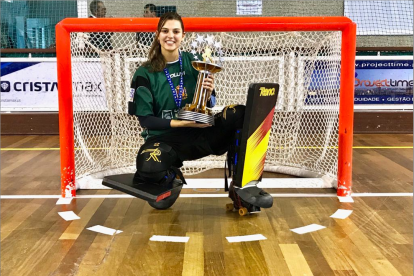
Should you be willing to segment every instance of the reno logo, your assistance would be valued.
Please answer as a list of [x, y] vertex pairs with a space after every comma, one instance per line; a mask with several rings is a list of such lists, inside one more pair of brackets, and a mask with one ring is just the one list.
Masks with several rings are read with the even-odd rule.
[[269, 88], [261, 87], [259, 88], [260, 90], [260, 96], [271, 96], [275, 95], [275, 88]]
[[10, 92], [11, 88], [10, 82], [8, 81], [1, 81], [1, 92]]

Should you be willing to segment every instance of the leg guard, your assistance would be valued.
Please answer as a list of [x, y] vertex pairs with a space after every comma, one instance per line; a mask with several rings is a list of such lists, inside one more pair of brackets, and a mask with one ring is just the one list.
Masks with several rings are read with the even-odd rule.
[[221, 128], [230, 131], [228, 132], [234, 133], [237, 129], [241, 129], [243, 126], [244, 117], [245, 111], [245, 106], [243, 105], [229, 105], [224, 108], [223, 111], [215, 115], [215, 125], [221, 127]]
[[143, 183], [162, 186], [166, 188], [171, 189], [180, 186], [180, 188], [175, 190], [167, 197], [159, 201], [149, 202], [152, 207], [158, 209], [166, 209], [173, 205], [180, 193], [182, 185], [185, 184], [185, 180], [180, 170], [173, 165], [181, 164], [181, 163], [172, 147], [164, 143], [149, 143], [142, 146], [137, 156], [136, 163], [137, 173], [136, 171], [134, 181], [139, 185]]
[[262, 176], [270, 134], [278, 92], [278, 84], [252, 84], [249, 89], [243, 126], [240, 139], [236, 142], [237, 152], [237, 159], [235, 162], [237, 167], [233, 181], [241, 188], [253, 181], [260, 181]]
[[179, 180], [170, 188], [152, 184], [142, 183], [136, 182], [134, 178], [135, 174], [120, 174], [116, 175], [108, 175], [104, 177], [102, 183], [103, 185], [114, 189], [131, 195], [149, 202], [159, 202], [167, 198], [176, 194], [179, 194], [183, 183]]
[[171, 185], [172, 188], [179, 187], [178, 189], [173, 192], [167, 197], [159, 201], [148, 201], [148, 204], [152, 207], [156, 209], [163, 210], [167, 209], [173, 205], [179, 196], [183, 185], [182, 181], [178, 179], [173, 179], [170, 185]]
[[272, 206], [273, 202], [273, 198], [268, 193], [257, 187], [257, 183], [261, 180], [263, 171], [273, 117], [279, 86], [276, 84], [252, 84], [249, 88], [247, 102], [242, 130], [238, 130], [236, 134], [234, 147], [228, 153], [228, 163], [231, 175], [231, 168], [233, 168], [233, 180], [230, 188], [229, 195], [232, 199], [237, 210], [241, 207], [246, 207], [249, 212], [258, 211], [256, 207], [268, 208]]
[[227, 152], [232, 145], [234, 140], [234, 135], [237, 129], [242, 128], [244, 118], [245, 106], [241, 105], [231, 105], [224, 108], [223, 111], [215, 115], [215, 125], [211, 128], [207, 128], [203, 129], [205, 137], [211, 149], [211, 154], [218, 155], [222, 155]]

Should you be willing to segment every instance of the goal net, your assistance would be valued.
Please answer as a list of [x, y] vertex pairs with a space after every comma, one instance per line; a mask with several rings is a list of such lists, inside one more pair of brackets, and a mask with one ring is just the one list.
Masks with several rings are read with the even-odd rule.
[[[340, 93], [353, 93], [353, 91], [343, 91], [343, 35], [343, 30], [328, 27], [314, 30], [308, 26], [302, 27], [292, 18], [284, 23], [298, 26], [285, 28], [265, 30], [251, 18], [246, 18], [245, 22], [253, 21], [251, 26], [232, 31], [231, 27], [224, 31], [219, 18], [208, 19], [208, 26], [199, 27], [191, 20], [185, 21], [186, 35], [180, 50], [191, 52], [197, 43], [203, 40], [213, 48], [220, 44], [223, 71], [215, 75], [217, 102], [215, 112], [230, 104], [245, 104], [249, 83], [278, 83], [280, 87], [266, 158], [265, 171], [279, 172], [304, 177], [317, 177], [323, 179], [323, 187], [337, 187], [340, 156], [350, 156], [349, 149], [340, 149], [340, 123], [347, 124], [352, 143], [352, 102], [344, 102]], [[131, 80], [136, 69], [145, 61], [154, 36], [152, 31], [156, 28], [154, 21], [140, 20], [141, 28], [128, 26], [123, 29], [124, 19], [105, 19], [101, 30], [90, 24], [95, 22], [87, 19], [77, 19], [78, 31], [67, 32], [70, 51], [67, 56], [69, 69], [59, 69], [60, 121], [73, 121], [73, 132], [68, 134], [61, 128], [61, 139], [73, 144], [73, 150], [62, 147], [62, 193], [68, 196], [76, 188], [101, 188], [100, 180], [106, 175], [135, 172], [135, 161], [138, 150], [144, 141], [140, 134], [143, 130], [136, 116], [127, 115], [127, 106], [131, 93]], [[211, 169], [224, 167], [225, 155], [207, 157], [193, 161], [185, 161], [182, 170], [185, 176], [195, 174]], [[62, 96], [62, 78], [67, 78], [68, 73], [71, 77], [71, 95]], [[282, 19], [260, 18], [266, 24], [271, 25], [273, 21]], [[110, 20], [119, 24], [116, 31], [110, 30]], [[337, 18], [337, 22], [347, 25], [352, 23], [344, 18]], [[351, 118], [340, 120], [341, 112], [351, 114]], [[74, 163], [71, 167], [63, 161], [72, 158]], [[63, 59], [58, 43], [58, 63]], [[67, 111], [68, 105], [72, 105], [72, 110]], [[237, 18], [238, 22], [243, 22], [243, 18]], [[71, 179], [63, 177], [72, 174]], [[65, 103], [63, 97], [69, 97]], [[319, 24], [324, 23], [322, 18]]]

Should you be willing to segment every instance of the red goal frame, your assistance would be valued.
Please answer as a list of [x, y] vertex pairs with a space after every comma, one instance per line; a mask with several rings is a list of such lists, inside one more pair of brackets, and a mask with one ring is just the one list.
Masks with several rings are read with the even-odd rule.
[[[351, 194], [352, 180], [352, 156], [353, 134], [354, 87], [356, 41], [356, 24], [346, 17], [250, 17], [218, 18], [182, 18], [187, 32], [231, 32], [246, 31], [250, 32], [271, 31], [342, 31], [340, 91], [338, 157], [338, 171], [337, 196], [346, 196]], [[63, 20], [56, 25], [56, 44], [58, 80], [60, 148], [61, 154], [61, 191], [62, 197], [66, 196], [65, 190], [69, 186], [72, 198], [76, 195], [75, 182], [74, 136], [72, 86], [70, 32], [153, 32], [157, 29], [158, 18], [68, 18]]]

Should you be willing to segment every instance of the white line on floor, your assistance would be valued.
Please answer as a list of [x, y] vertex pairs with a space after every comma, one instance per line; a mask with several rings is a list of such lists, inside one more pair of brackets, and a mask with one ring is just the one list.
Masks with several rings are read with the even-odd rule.
[[[287, 197], [297, 198], [306, 197], [337, 197], [337, 194], [333, 193], [322, 194], [320, 193], [285, 193], [279, 194], [275, 193], [271, 193], [272, 197], [278, 198]], [[413, 197], [413, 193], [352, 193], [352, 197]], [[1, 195], [0, 199], [45, 199], [52, 198], [50, 199], [60, 198], [60, 195]], [[125, 194], [114, 194], [108, 195], [102, 194], [104, 195], [77, 195], [76, 198], [133, 198], [133, 196]], [[210, 198], [221, 198], [228, 197], [228, 194], [181, 194], [180, 197], [185, 198], [203, 198], [201, 197]]]

